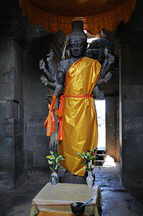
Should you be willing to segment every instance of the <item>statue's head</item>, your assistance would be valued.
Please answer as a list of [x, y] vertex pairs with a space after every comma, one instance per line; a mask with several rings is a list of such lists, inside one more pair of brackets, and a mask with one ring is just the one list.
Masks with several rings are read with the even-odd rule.
[[104, 62], [106, 53], [106, 50], [108, 50], [108, 53], [112, 53], [113, 46], [111, 41], [105, 38], [99, 38], [95, 40], [91, 43], [86, 51], [86, 56], [87, 56], [91, 58], [97, 59], [100, 63], [101, 61], [101, 65]]
[[83, 22], [81, 21], [74, 21], [72, 24], [72, 31], [73, 29], [72, 33], [71, 33], [67, 36], [68, 48], [72, 57], [82, 57], [84, 54], [86, 50], [87, 46], [87, 37], [83, 30]]

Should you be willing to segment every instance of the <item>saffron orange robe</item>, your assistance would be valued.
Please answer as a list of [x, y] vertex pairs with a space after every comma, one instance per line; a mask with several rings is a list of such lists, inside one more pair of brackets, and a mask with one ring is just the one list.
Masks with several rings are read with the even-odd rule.
[[101, 65], [97, 60], [87, 57], [83, 57], [72, 64], [68, 70], [66, 74], [63, 104], [63, 120], [62, 124], [63, 132], [63, 139], [59, 145], [59, 152], [63, 155], [65, 159], [62, 164], [68, 171], [75, 175], [82, 176], [85, 174], [85, 168], [82, 160], [77, 153], [87, 152], [86, 151], [94, 149], [97, 146], [98, 136], [97, 118], [94, 100], [92, 97], [92, 91], [95, 86], [98, 79], [100, 73]]

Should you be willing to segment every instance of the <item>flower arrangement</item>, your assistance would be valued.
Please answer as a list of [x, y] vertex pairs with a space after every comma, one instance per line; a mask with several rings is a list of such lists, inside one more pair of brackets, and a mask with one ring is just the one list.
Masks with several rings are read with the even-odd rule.
[[96, 158], [97, 149], [92, 149], [94, 150], [86, 151], [88, 152], [79, 153], [79, 155], [83, 160], [84, 163], [86, 167], [86, 171], [92, 171], [95, 166], [95, 162]]
[[84, 165], [85, 163], [86, 169], [85, 167], [87, 174], [86, 181], [89, 188], [92, 189], [93, 185], [94, 187], [95, 179], [95, 173], [94, 175], [93, 170], [95, 166], [96, 155], [97, 149], [92, 149], [94, 150], [86, 151], [88, 152], [79, 153], [79, 155], [83, 160]]
[[47, 155], [46, 157], [48, 160], [49, 167], [52, 172], [50, 180], [50, 183], [53, 185], [57, 184], [59, 182], [59, 178], [57, 172], [60, 166], [60, 161], [64, 160], [64, 157], [57, 152], [50, 151], [50, 155]]
[[46, 157], [48, 160], [49, 167], [52, 172], [57, 172], [60, 166], [60, 161], [64, 160], [64, 157], [57, 152], [50, 151], [50, 155], [47, 155]]

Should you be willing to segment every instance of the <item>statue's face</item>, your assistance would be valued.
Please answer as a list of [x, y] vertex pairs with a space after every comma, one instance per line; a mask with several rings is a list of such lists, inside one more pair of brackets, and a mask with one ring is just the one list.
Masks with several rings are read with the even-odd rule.
[[72, 57], [82, 57], [86, 49], [87, 43], [84, 41], [86, 40], [84, 40], [79, 37], [80, 38], [75, 37], [74, 39], [73, 37], [70, 41], [69, 47], [70, 51]]

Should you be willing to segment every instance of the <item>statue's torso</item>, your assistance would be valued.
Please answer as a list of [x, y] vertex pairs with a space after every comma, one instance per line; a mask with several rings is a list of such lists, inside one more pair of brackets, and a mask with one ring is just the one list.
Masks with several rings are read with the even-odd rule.
[[[96, 60], [86, 57], [82, 57], [84, 58], [79, 59], [69, 66], [67, 73], [66, 72], [65, 85], [64, 94], [71, 95], [82, 95], [91, 94], [98, 78], [98, 77], [100, 70], [100, 63]], [[96, 69], [97, 66], [97, 71]]]

